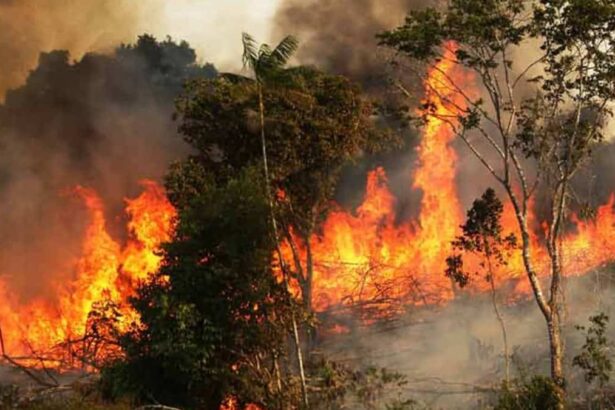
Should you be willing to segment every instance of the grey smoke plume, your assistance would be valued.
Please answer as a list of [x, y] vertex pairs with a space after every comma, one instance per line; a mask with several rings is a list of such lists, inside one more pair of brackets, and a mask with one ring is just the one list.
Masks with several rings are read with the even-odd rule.
[[385, 56], [378, 49], [376, 34], [395, 27], [401, 23], [409, 10], [416, 8], [437, 4], [439, 0], [285, 0], [279, 7], [275, 21], [275, 31], [277, 35], [290, 34], [296, 35], [301, 40], [301, 47], [298, 54], [299, 61], [304, 64], [314, 64], [326, 70], [345, 75], [362, 84], [368, 91], [381, 88], [387, 72], [387, 62]]
[[0, 37], [0, 65], [2, 74], [0, 78], [0, 96], [7, 89], [20, 85], [25, 79], [28, 73], [35, 65], [40, 52], [55, 49], [70, 49], [75, 57], [79, 57], [89, 50], [111, 48], [120, 42], [136, 36], [136, 23], [142, 14], [136, 2], [105, 0], [90, 1], [70, 0], [0, 0], [0, 26], [2, 30]]
[[[492, 408], [485, 404], [494, 404], [496, 396], [490, 389], [498, 388], [505, 375], [501, 328], [496, 318], [489, 294], [467, 294], [445, 306], [409, 307], [406, 315], [391, 323], [365, 326], [359, 322], [348, 323], [349, 333], [326, 338], [322, 349], [334, 359], [352, 366], [385, 368], [406, 375], [408, 383], [404, 388], [404, 398], [412, 398], [434, 409], [463, 409]], [[590, 387], [583, 379], [583, 373], [572, 365], [573, 357], [579, 353], [584, 340], [583, 335], [575, 326], [587, 326], [589, 316], [602, 312], [612, 315], [615, 306], [612, 298], [615, 282], [607, 270], [593, 272], [584, 277], [566, 280], [565, 287], [567, 294], [563, 328], [566, 350], [565, 362], [569, 392], [574, 395], [586, 395]], [[499, 307], [504, 319], [509, 342], [512, 378], [529, 378], [536, 374], [549, 375], [549, 362], [547, 334], [544, 320], [531, 297], [509, 304], [505, 303], [506, 294], [499, 289], [497, 296]], [[607, 336], [611, 342], [615, 336], [615, 325], [611, 322], [607, 327]]]
[[[10, 281], [11, 290], [25, 298], [54, 288], [49, 285], [72, 273], [71, 266], [79, 252], [82, 231], [88, 220], [79, 201], [70, 194], [71, 187], [81, 185], [95, 189], [108, 207], [108, 216], [122, 215], [123, 199], [139, 193], [138, 181], [143, 178], [160, 180], [171, 161], [182, 158], [188, 149], [178, 134], [172, 118], [174, 97], [180, 92], [185, 79], [196, 76], [212, 77], [217, 74], [212, 65], [197, 65], [195, 52], [185, 43], [176, 43], [170, 40], [158, 42], [151, 36], [142, 36], [134, 46], [121, 46], [111, 55], [89, 54], [73, 63], [67, 51], [56, 51], [41, 54], [37, 68], [30, 73], [24, 86], [7, 92], [5, 104], [0, 105], [0, 185], [0, 246], [3, 250], [0, 257], [0, 273]], [[110, 228], [123, 225], [111, 219]]]

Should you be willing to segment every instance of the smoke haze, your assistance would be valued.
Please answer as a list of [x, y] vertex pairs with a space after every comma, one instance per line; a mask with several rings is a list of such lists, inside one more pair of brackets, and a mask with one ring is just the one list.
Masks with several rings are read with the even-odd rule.
[[438, 1], [403, 0], [286, 0], [280, 6], [275, 18], [275, 34], [289, 33], [296, 35], [301, 41], [301, 47], [298, 54], [298, 58], [302, 64], [314, 64], [324, 69], [348, 76], [370, 90], [382, 87], [387, 71], [387, 61], [382, 51], [378, 50], [376, 34], [385, 30], [393, 28], [402, 22], [409, 9], [435, 4]]
[[88, 51], [110, 52], [119, 44], [133, 42], [137, 36], [143, 33], [149, 33], [161, 38], [168, 35], [189, 41], [201, 57], [205, 56], [225, 70], [240, 68], [241, 44], [241, 31], [248, 31], [262, 41], [268, 41], [270, 21], [279, 0], [235, 0], [224, 2], [213, 0], [150, 0], [146, 1], [116, 0], [0, 0], [0, 73], [0, 100], [7, 89], [19, 86], [25, 81], [29, 70], [34, 69], [40, 52], [61, 49], [70, 51], [72, 58], [79, 59]]
[[[71, 265], [78, 252], [86, 214], [66, 188], [80, 184], [94, 187], [111, 206], [109, 215], [119, 215], [124, 197], [136, 194], [138, 178], [161, 178], [169, 162], [182, 157], [187, 151], [171, 119], [173, 97], [179, 92], [183, 79], [196, 75], [214, 75], [213, 68], [196, 64], [211, 60], [222, 70], [240, 68], [240, 31], [249, 31], [260, 41], [271, 41], [291, 33], [302, 41], [296, 60], [351, 77], [375, 94], [386, 92], [387, 68], [385, 55], [378, 49], [374, 35], [400, 23], [408, 9], [428, 3], [418, 0], [233, 0], [222, 3], [211, 0], [153, 0], [145, 2], [130, 0], [0, 0], [0, 68], [0, 101], [8, 88], [5, 105], [0, 105], [0, 209], [0, 247], [0, 272], [24, 299], [44, 294], [53, 282], [71, 274]], [[405, 372], [415, 379], [438, 376], [449, 381], [469, 380], [481, 385], [485, 377], [501, 376], [502, 367], [499, 328], [488, 300], [458, 301], [448, 307], [410, 317], [401, 329], [378, 333], [376, 329], [360, 329], [349, 337], [337, 339], [331, 350], [339, 359], [386, 366]], [[115, 52], [119, 43], [131, 43], [143, 32], [187, 40], [198, 53], [194, 56], [184, 47], [175, 62], [165, 68], [139, 51]], [[536, 308], [530, 303], [504, 310], [510, 325], [511, 346], [546, 346], [544, 326]], [[419, 199], [410, 191], [413, 153], [400, 153], [374, 161], [387, 162], [392, 187], [401, 203], [400, 216], [407, 217], [417, 210]], [[603, 203], [615, 184], [612, 179], [614, 147], [599, 150], [587, 172], [592, 175], [592, 184], [578, 187], [592, 192], [597, 203]], [[458, 166], [468, 178], [461, 178], [459, 187], [465, 205], [481, 193], [488, 181], [479, 165], [469, 157], [461, 157]], [[571, 296], [573, 312], [569, 324], [580, 324], [597, 308], [592, 277]], [[371, 161], [349, 174], [344, 196], [359, 198]], [[545, 367], [543, 352], [538, 352], [538, 369]], [[62, 52], [48, 52], [58, 49], [70, 50], [70, 55]], [[107, 55], [87, 54], [97, 50]]]
[[78, 185], [94, 188], [108, 206], [108, 215], [121, 215], [125, 199], [139, 192], [138, 181], [143, 178], [161, 180], [170, 162], [182, 158], [188, 151], [172, 120], [174, 98], [181, 90], [183, 82], [190, 77], [211, 77], [217, 74], [213, 66], [196, 64], [196, 54], [187, 44], [168, 41], [159, 43], [152, 37], [144, 36], [133, 46], [119, 48], [109, 55], [87, 54], [75, 63], [65, 50], [41, 54], [37, 68], [28, 75], [26, 84], [7, 93], [5, 103], [0, 106], [0, 183], [0, 229], [3, 233], [0, 244], [5, 251], [0, 258], [0, 270], [5, 278], [9, 278], [13, 291], [26, 299], [54, 288], [52, 284], [72, 274], [71, 265], [78, 254], [83, 228], [88, 219], [71, 189]]

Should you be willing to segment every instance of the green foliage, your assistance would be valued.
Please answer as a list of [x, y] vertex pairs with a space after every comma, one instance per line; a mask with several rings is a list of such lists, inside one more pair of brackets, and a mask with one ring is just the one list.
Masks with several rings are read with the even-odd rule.
[[606, 335], [606, 330], [609, 318], [606, 314], [601, 313], [589, 318], [591, 325], [587, 328], [583, 326], [577, 326], [578, 330], [584, 333], [585, 337], [585, 342], [580, 353], [573, 358], [573, 365], [578, 367], [584, 371], [585, 381], [590, 384], [597, 380], [599, 386], [602, 387], [609, 382], [611, 373], [613, 369], [611, 358], [609, 354], [608, 341]]
[[487, 271], [487, 280], [491, 281], [491, 277], [494, 268], [505, 265], [507, 252], [517, 247], [516, 237], [512, 234], [503, 237], [503, 229], [501, 225], [501, 218], [503, 210], [503, 205], [496, 195], [494, 189], [488, 188], [480, 199], [475, 200], [467, 215], [466, 222], [461, 226], [462, 234], [453, 241], [453, 248], [460, 253], [451, 256], [446, 259], [447, 264], [446, 275], [455, 281], [463, 289], [469, 282], [471, 274], [464, 270], [463, 253], [477, 254], [482, 256], [479, 266]]
[[[615, 57], [612, 51], [615, 46], [615, 5], [601, 0], [543, 0], [529, 3], [519, 0], [453, 0], [442, 12], [434, 7], [410, 12], [402, 26], [378, 35], [381, 44], [414, 61], [430, 64], [441, 59], [446, 50], [453, 50], [458, 64], [475, 72], [484, 86], [490, 102], [498, 113], [496, 119], [490, 118], [506, 139], [510, 130], [507, 123], [509, 118], [518, 124], [514, 146], [528, 157], [536, 158], [541, 166], [549, 172], [570, 172], [587, 157], [591, 145], [603, 139], [600, 125], [611, 113], [606, 102], [615, 99], [614, 75]], [[459, 119], [464, 131], [478, 128], [489, 116], [482, 100], [473, 101], [468, 95], [468, 108], [459, 113]], [[513, 49], [519, 46], [538, 48], [536, 60], [524, 66], [512, 60]], [[514, 96], [517, 87], [523, 84], [533, 86], [538, 90], [535, 96], [529, 96], [518, 106]], [[527, 75], [533, 67], [541, 67], [543, 74], [528, 79]]]
[[[263, 90], [266, 109], [265, 125], [267, 132], [269, 162], [274, 185], [281, 188], [286, 179], [312, 170], [317, 171], [334, 170], [365, 150], [370, 151], [383, 147], [386, 142], [375, 129], [371, 117], [374, 108], [362, 97], [359, 89], [343, 77], [328, 75], [309, 68], [298, 68], [285, 71], [290, 81], [285, 87], [267, 87]], [[261, 161], [261, 150], [257, 117], [258, 97], [257, 90], [249, 80], [225, 75], [213, 80], [196, 80], [189, 83], [184, 93], [177, 101], [177, 111], [180, 122], [180, 131], [188, 142], [200, 152], [194, 159], [219, 178], [226, 178], [242, 168]]]
[[357, 370], [333, 361], [322, 359], [309, 363], [308, 369], [310, 376], [312, 393], [310, 397], [311, 407], [315, 409], [337, 410], [350, 407], [360, 409], [374, 410], [378, 409], [395, 410], [408, 410], [417, 408], [418, 402], [406, 398], [403, 389], [407, 382], [403, 375], [383, 368], [369, 367]]
[[272, 50], [268, 44], [263, 44], [259, 47], [254, 39], [247, 33], [242, 33], [243, 53], [243, 63], [245, 67], [249, 67], [253, 72], [256, 80], [260, 83], [265, 82], [281, 72], [297, 49], [299, 44], [297, 39], [292, 36], [287, 36]]
[[[462, 44], [467, 44], [469, 49], [473, 47], [497, 51], [501, 48], [501, 44], [507, 42], [517, 45], [521, 40], [523, 35], [529, 28], [524, 25], [519, 25], [516, 21], [523, 10], [523, 2], [519, 0], [452, 0], [445, 12], [432, 8], [410, 12], [403, 25], [393, 30], [378, 35], [381, 44], [395, 49], [399, 52], [419, 60], [426, 60], [439, 56], [443, 42], [450, 40], [454, 40]], [[457, 57], [468, 64], [484, 67], [493, 67], [495, 60], [487, 54], [483, 59], [478, 58], [462, 48], [457, 51]]]
[[173, 86], [177, 92], [186, 79], [200, 77], [212, 78], [218, 74], [213, 65], [207, 64], [201, 66], [196, 63], [197, 57], [195, 52], [185, 40], [177, 43], [169, 37], [162, 41], [158, 41], [151, 35], [145, 34], [140, 36], [135, 44], [122, 44], [116, 51], [117, 59], [125, 65], [133, 65], [141, 69], [150, 76], [154, 84], [169, 87]]
[[504, 385], [498, 395], [498, 400], [494, 410], [554, 410], [558, 408], [558, 402], [557, 397], [558, 391], [557, 387], [550, 378], [542, 376], [535, 376], [527, 381], [516, 381], [509, 386]]
[[[263, 156], [259, 107], [259, 92], [263, 98], [270, 190], [274, 194], [275, 216], [280, 226], [280, 235], [288, 239], [291, 228], [305, 241], [316, 229], [327, 213], [343, 166], [364, 153], [395, 147], [400, 140], [393, 133], [377, 130], [374, 118], [374, 107], [362, 94], [359, 88], [344, 77], [330, 75], [305, 66], [276, 71], [275, 81], [270, 81], [262, 88], [253, 80], [232, 75], [223, 75], [213, 80], [198, 80], [190, 82], [177, 102], [177, 111], [180, 122], [180, 130], [186, 141], [199, 152], [190, 160], [194, 166], [200, 167], [220, 181], [230, 178], [244, 168], [260, 164]], [[303, 266], [294, 263], [293, 272], [304, 290], [305, 300], [309, 301], [309, 262]]]
[[158, 275], [140, 288], [131, 303], [141, 317], [141, 324], [135, 327], [120, 340], [126, 357], [103, 371], [103, 385], [109, 396], [132, 394], [137, 401], [214, 408], [227, 396], [232, 395], [242, 402], [270, 403], [274, 399], [273, 372], [274, 360], [284, 355], [289, 310], [285, 290], [276, 280], [271, 268], [274, 249], [268, 218], [268, 206], [262, 192], [261, 176], [258, 171], [249, 168], [224, 183], [216, 184], [207, 178], [200, 180], [198, 194], [182, 204], [176, 234], [172, 242], [165, 246], [163, 265]]

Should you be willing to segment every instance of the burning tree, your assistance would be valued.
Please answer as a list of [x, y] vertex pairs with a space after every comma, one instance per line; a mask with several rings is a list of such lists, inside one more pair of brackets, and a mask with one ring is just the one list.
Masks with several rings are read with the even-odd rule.
[[158, 273], [139, 287], [130, 303], [141, 318], [119, 337], [119, 343], [125, 355], [103, 369], [104, 391], [112, 397], [129, 393], [144, 402], [160, 402], [202, 408], [216, 408], [230, 395], [242, 402], [255, 401], [278, 409], [285, 402], [293, 402], [297, 384], [289, 363], [284, 361], [293, 306], [288, 306], [285, 288], [275, 278], [271, 269], [275, 246], [268, 218], [268, 203], [262, 190], [260, 169], [249, 168], [223, 184], [212, 179], [196, 170], [191, 179], [185, 174], [180, 190], [197, 190], [187, 203], [180, 203], [178, 224], [172, 241], [164, 247], [162, 266]]
[[[215, 406], [231, 395], [241, 403], [251, 401], [273, 408], [286, 408], [299, 403], [299, 390], [303, 390], [303, 406], [308, 401], [299, 359], [287, 353], [288, 334], [294, 336], [299, 350], [296, 325], [308, 323], [311, 295], [310, 259], [304, 259], [302, 238], [309, 238], [325, 214], [342, 166], [362, 152], [382, 147], [387, 141], [375, 127], [372, 106], [362, 95], [359, 88], [346, 79], [305, 67], [285, 68], [283, 64], [292, 51], [292, 41], [275, 62], [270, 61], [277, 51], [266, 46], [256, 49], [250, 37], [244, 37], [247, 61], [254, 70], [255, 79], [226, 73], [214, 79], [200, 79], [189, 82], [176, 104], [180, 131], [195, 150], [193, 155], [172, 167], [166, 182], [169, 198], [179, 213], [176, 235], [166, 247], [160, 273], [140, 288], [133, 302], [142, 322], [122, 338], [122, 347], [127, 357], [107, 369], [106, 380], [111, 391], [126, 388], [146, 399], [148, 394], [171, 403]], [[279, 280], [280, 267], [299, 291], [297, 299], [289, 298], [286, 280]], [[287, 240], [294, 247], [290, 252], [279, 248], [279, 240]], [[143, 373], [168, 375], [167, 379], [143, 377]]]
[[[608, 106], [615, 100], [615, 6], [612, 2], [597, 0], [544, 0], [527, 2], [518, 0], [453, 0], [442, 10], [431, 8], [410, 12], [402, 26], [379, 35], [381, 44], [395, 50], [400, 66], [412, 69], [418, 76], [424, 76], [425, 69], [438, 70], [438, 62], [447, 61], [472, 73], [482, 89], [483, 98], [475, 97], [466, 81], [441, 73], [442, 87], [453, 91], [464, 103], [443, 94], [438, 87], [432, 87], [433, 95], [444, 100], [451, 109], [445, 114], [435, 109], [430, 100], [424, 101], [423, 119], [435, 116], [445, 121], [504, 190], [513, 207], [520, 235], [524, 268], [538, 306], [546, 321], [551, 357], [551, 377], [558, 387], [558, 407], [563, 409], [564, 395], [563, 349], [560, 330], [563, 299], [561, 285], [563, 272], [561, 241], [568, 218], [571, 181], [589, 155], [592, 145], [603, 138], [605, 120], [612, 114]], [[538, 275], [528, 216], [531, 202], [539, 193], [549, 205], [549, 219], [544, 238], [549, 260], [549, 282], [546, 294]], [[402, 82], [396, 82], [398, 89], [410, 96]], [[520, 52], [534, 57], [520, 59]]]
[[[263, 165], [263, 129], [266, 137], [267, 171], [280, 237], [284, 241], [282, 252], [295, 285], [307, 310], [312, 311], [312, 285], [314, 265], [310, 239], [322, 224], [331, 208], [331, 201], [343, 166], [363, 154], [397, 146], [399, 141], [398, 136], [376, 128], [374, 119], [375, 107], [362, 93], [359, 87], [343, 77], [327, 74], [310, 67], [286, 67], [275, 67], [275, 75], [254, 74], [265, 77], [258, 80], [225, 73], [215, 80], [197, 80], [189, 83], [184, 95], [179, 98], [177, 109], [181, 122], [180, 131], [188, 142], [202, 153], [193, 157], [198, 164], [221, 180], [227, 179], [242, 168], [257, 163]], [[253, 51], [250, 58], [258, 58], [258, 52]]]

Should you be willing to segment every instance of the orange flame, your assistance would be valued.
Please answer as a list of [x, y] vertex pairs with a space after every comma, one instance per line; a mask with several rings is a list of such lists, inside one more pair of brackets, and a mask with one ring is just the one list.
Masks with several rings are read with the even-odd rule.
[[[220, 410], [241, 410], [241, 406], [238, 403], [237, 399], [233, 397], [229, 397], [224, 400], [219, 409]], [[244, 409], [242, 410], [261, 410], [263, 409], [259, 406], [255, 404], [248, 404], [242, 408]]]
[[439, 118], [453, 116], [464, 103], [449, 81], [451, 77], [458, 78], [461, 74], [454, 70], [452, 50], [430, 73], [425, 85], [432, 108], [439, 115], [430, 116], [426, 124], [424, 137], [418, 149], [418, 160], [411, 187], [422, 191], [421, 213], [417, 221], [397, 225], [395, 219], [395, 198], [387, 187], [387, 178], [383, 168], [377, 168], [368, 175], [365, 199], [354, 215], [339, 209], [331, 213], [325, 222], [321, 234], [312, 238], [310, 244], [316, 259], [313, 279], [314, 306], [316, 310], [324, 310], [334, 305], [367, 302], [391, 309], [390, 300], [413, 298], [412, 303], [422, 304], [435, 303], [452, 298], [452, 290], [449, 280], [443, 276], [445, 258], [453, 238], [462, 220], [462, 214], [455, 186], [456, 164], [457, 155], [450, 145], [455, 136], [448, 124]]
[[[381, 167], [368, 173], [364, 202], [352, 213], [336, 208], [325, 221], [321, 233], [312, 237], [310, 243], [315, 260], [312, 289], [314, 309], [322, 311], [341, 306], [369, 306], [377, 312], [391, 314], [407, 305], [439, 304], [449, 301], [454, 297], [453, 284], [444, 274], [446, 257], [451, 253], [451, 241], [459, 234], [464, 215], [455, 184], [457, 155], [451, 145], [455, 135], [446, 118], [455, 123], [457, 114], [465, 108], [465, 100], [452, 83], [464, 84], [466, 88], [473, 88], [473, 79], [459, 70], [454, 62], [454, 46], [449, 44], [448, 51], [429, 73], [425, 86], [428, 99], [432, 104], [428, 109], [437, 115], [429, 116], [424, 128], [422, 141], [417, 149], [418, 159], [412, 178], [412, 188], [422, 192], [421, 211], [417, 221], [395, 222], [395, 198], [387, 186], [387, 175]], [[594, 222], [576, 221], [577, 233], [567, 235], [562, 242], [566, 275], [580, 275], [611, 261], [615, 252], [615, 242], [612, 231], [615, 222], [614, 197], [607, 204], [601, 207]], [[528, 295], [531, 290], [525, 276], [520, 251], [511, 255], [506, 267], [497, 272], [494, 279], [497, 286], [512, 282], [516, 285], [511, 298]], [[536, 267], [543, 277], [548, 274], [548, 256], [536, 234], [531, 236]], [[506, 233], [515, 233], [519, 230], [512, 206], [505, 203], [503, 225]], [[490, 290], [488, 281], [477, 280], [472, 283], [471, 290], [481, 292]], [[305, 253], [301, 241], [295, 238], [304, 259]], [[290, 245], [285, 245], [284, 255], [291, 255]], [[479, 261], [468, 259], [470, 269]]]
[[[444, 274], [446, 257], [451, 252], [450, 243], [459, 232], [464, 215], [455, 184], [457, 155], [451, 145], [455, 135], [444, 118], [455, 118], [465, 101], [451, 84], [451, 80], [471, 86], [473, 80], [455, 68], [453, 51], [449, 51], [429, 74], [425, 86], [428, 98], [436, 115], [428, 118], [420, 146], [411, 188], [422, 192], [421, 210], [417, 220], [398, 223], [395, 217], [396, 199], [387, 186], [387, 175], [381, 167], [369, 172], [364, 200], [353, 214], [336, 207], [324, 222], [321, 232], [310, 239], [314, 260], [312, 293], [314, 310], [322, 311], [338, 306], [365, 305], [379, 312], [395, 313], [406, 306], [445, 303], [454, 297], [453, 285]], [[160, 244], [170, 239], [176, 212], [158, 185], [150, 181], [144, 181], [144, 191], [138, 198], [127, 201], [129, 239], [124, 247], [108, 233], [101, 199], [91, 190], [82, 187], [76, 190], [88, 209], [90, 220], [82, 247], [82, 255], [76, 262], [73, 282], [55, 284], [58, 301], [34, 300], [24, 305], [13, 296], [6, 282], [0, 281], [0, 321], [6, 352], [13, 356], [29, 356], [33, 351], [52, 359], [60, 359], [52, 353], [56, 345], [84, 336], [91, 310], [101, 301], [108, 301], [119, 307], [122, 314], [120, 327], [125, 329], [139, 317], [125, 305], [126, 298], [134, 292], [135, 285], [157, 270], [161, 257], [157, 252]], [[615, 195], [599, 209], [594, 222], [575, 220], [577, 230], [562, 239], [564, 264], [568, 275], [580, 275], [613, 260], [615, 241], [613, 237]], [[496, 286], [513, 281], [516, 285], [514, 295], [527, 295], [530, 291], [524, 272], [520, 254], [511, 255], [507, 267], [496, 274]], [[548, 259], [538, 237], [534, 235], [532, 241], [537, 270], [544, 276], [548, 273]], [[516, 222], [511, 205], [506, 203], [503, 221], [506, 232], [516, 232]], [[473, 281], [473, 291], [488, 291], [489, 285], [484, 281]], [[305, 260], [305, 247], [297, 240], [298, 248]], [[290, 246], [286, 243], [282, 254], [291, 255]], [[226, 404], [233, 409], [233, 398]], [[337, 331], [348, 331], [339, 325]], [[277, 193], [281, 201], [285, 194]]]
[[126, 211], [130, 219], [128, 223], [129, 239], [123, 248], [107, 231], [102, 201], [94, 191], [83, 187], [76, 188], [75, 192], [83, 201], [89, 213], [90, 221], [86, 230], [82, 246], [82, 256], [74, 263], [75, 275], [71, 283], [55, 283], [58, 300], [55, 304], [44, 300], [34, 300], [23, 306], [13, 298], [5, 282], [0, 281], [0, 293], [4, 301], [0, 306], [0, 322], [6, 353], [11, 356], [45, 357], [46, 366], [54, 367], [62, 358], [56, 347], [68, 341], [83, 338], [91, 311], [100, 301], [107, 301], [117, 306], [122, 314], [119, 327], [126, 329], [138, 317], [126, 305], [126, 299], [133, 291], [136, 284], [158, 269], [161, 256], [156, 253], [160, 245], [170, 239], [176, 212], [167, 199], [162, 188], [152, 181], [143, 181], [144, 192], [135, 199], [127, 200]]

